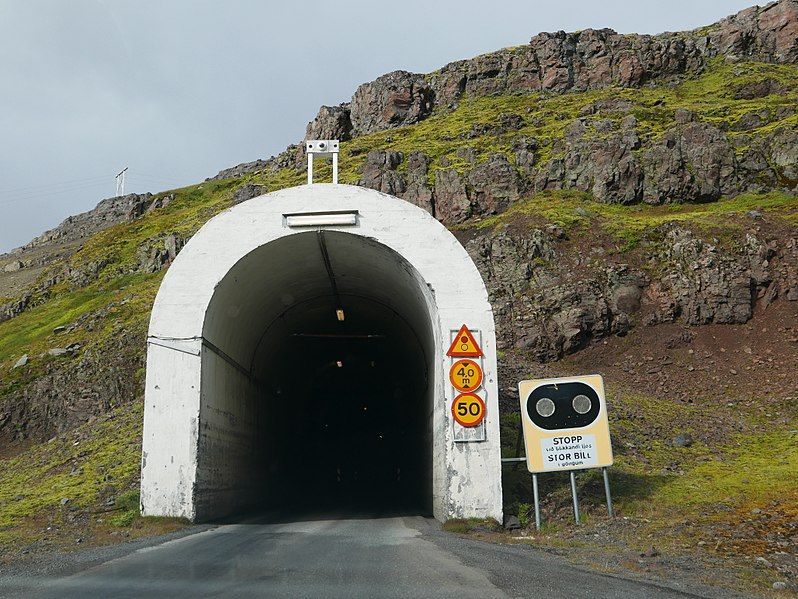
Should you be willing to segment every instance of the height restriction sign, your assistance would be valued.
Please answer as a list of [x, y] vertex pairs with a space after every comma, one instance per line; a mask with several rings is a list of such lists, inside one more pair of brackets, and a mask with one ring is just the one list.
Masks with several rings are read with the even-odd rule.
[[483, 372], [481, 367], [476, 361], [466, 358], [457, 361], [450, 367], [450, 381], [455, 389], [464, 393], [473, 391], [481, 386], [483, 378]]

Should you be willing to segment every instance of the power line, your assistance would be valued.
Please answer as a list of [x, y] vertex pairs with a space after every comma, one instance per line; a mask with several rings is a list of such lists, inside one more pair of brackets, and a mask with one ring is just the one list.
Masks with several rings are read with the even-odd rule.
[[160, 175], [142, 172], [137, 170], [130, 170], [129, 175], [135, 178], [139, 179], [154, 180], [152, 181], [184, 184], [187, 178], [181, 178], [165, 175]]
[[[50, 183], [0, 190], [0, 205], [8, 205], [28, 201], [32, 201], [69, 193], [75, 193], [85, 190], [89, 190], [108, 185], [108, 175], [100, 177], [91, 177], [61, 181], [56, 183]], [[171, 188], [184, 187], [193, 183], [171, 177], [126, 169], [125, 174], [125, 183], [132, 181], [135, 186], [171, 186]]]
[[70, 185], [78, 183], [82, 183], [100, 181], [107, 181], [107, 175], [104, 176], [90, 177], [82, 179], [68, 180], [57, 183], [50, 183], [14, 188], [0, 190], [0, 194], [22, 192], [62, 186], [66, 185]]
[[37, 192], [28, 192], [24, 194], [10, 197], [0, 201], [0, 205], [6, 205], [31, 200], [69, 193], [73, 193], [88, 189], [108, 186], [107, 176], [105, 180], [92, 183], [76, 184], [58, 189], [54, 189]]

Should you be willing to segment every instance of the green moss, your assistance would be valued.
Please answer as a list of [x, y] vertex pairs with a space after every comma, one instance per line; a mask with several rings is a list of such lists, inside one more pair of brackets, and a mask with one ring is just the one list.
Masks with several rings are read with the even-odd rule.
[[[104, 343], [123, 329], [129, 330], [146, 323], [150, 309], [163, 273], [130, 275], [112, 279], [104, 283], [98, 282], [85, 288], [59, 294], [48, 301], [0, 324], [0, 366], [8, 371], [19, 356], [28, 354], [31, 360], [27, 367], [11, 371], [3, 379], [4, 384], [26, 377], [44, 361], [52, 358], [41, 355], [51, 347], [64, 347], [72, 343], [79, 343], [85, 347]], [[107, 313], [91, 332], [83, 328], [56, 336], [52, 332], [55, 327], [72, 324], [81, 317], [104, 308]], [[0, 384], [0, 394], [3, 388]]]
[[728, 217], [743, 214], [752, 210], [759, 210], [793, 222], [798, 218], [798, 197], [784, 192], [772, 192], [763, 194], [747, 193], [731, 198], [724, 198], [717, 202], [702, 204], [687, 204], [656, 206], [642, 205], [628, 206], [601, 203], [590, 200], [590, 195], [570, 189], [538, 193], [517, 203], [504, 213], [465, 226], [474, 226], [480, 229], [499, 227], [526, 218], [534, 225], [545, 223], [554, 223], [568, 230], [597, 226], [616, 238], [619, 244], [619, 251], [627, 251], [636, 247], [643, 238], [662, 225], [670, 223], [688, 223], [709, 229], [724, 231], [737, 226]]
[[[31, 517], [45, 515], [56, 521], [73, 507], [85, 509], [96, 504], [103, 488], [109, 485], [120, 491], [129, 489], [138, 480], [141, 439], [142, 415], [143, 407], [141, 402], [135, 402], [112, 411], [99, 421], [87, 424], [66, 435], [36, 446], [16, 457], [0, 461], [0, 543], [13, 539], [13, 528]], [[125, 503], [131, 495], [120, 495], [120, 499]]]
[[467, 519], [450, 519], [443, 523], [442, 529], [449, 532], [464, 534], [472, 532], [489, 532], [498, 530], [501, 528], [498, 522], [492, 519], [487, 519], [469, 518]]
[[790, 497], [798, 503], [794, 476], [798, 469], [798, 434], [793, 430], [782, 430], [754, 435], [735, 435], [722, 450], [723, 458], [709, 460], [691, 469], [685, 476], [677, 478], [660, 489], [652, 498], [655, 502], [674, 507], [726, 504], [732, 506], [750, 506], [761, 505], [775, 498], [786, 499]]
[[123, 527], [128, 527], [132, 525], [134, 521], [141, 517], [140, 512], [140, 492], [137, 490], [131, 490], [119, 495], [115, 503], [115, 507], [118, 511], [113, 517], [109, 519], [109, 523], [114, 526]]

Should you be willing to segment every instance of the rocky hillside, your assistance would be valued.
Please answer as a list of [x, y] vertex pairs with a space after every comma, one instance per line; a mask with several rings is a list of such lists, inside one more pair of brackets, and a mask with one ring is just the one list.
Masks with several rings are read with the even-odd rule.
[[[797, 427], [798, 311], [798, 0], [781, 0], [763, 8], [753, 7], [699, 30], [650, 36], [622, 35], [606, 29], [538, 34], [528, 44], [449, 64], [429, 75], [396, 71], [359, 86], [349, 103], [323, 107], [306, 128], [306, 138], [342, 138], [340, 179], [396, 195], [423, 207], [454, 231], [477, 264], [488, 285], [499, 331], [504, 438], [510, 453], [514, 448], [517, 420], [514, 380], [521, 375], [601, 369], [613, 387], [614, 442], [619, 456], [620, 508], [634, 518], [654, 499], [689, 523], [686, 534], [720, 535], [702, 515], [715, 507], [683, 508], [686, 487], [705, 494], [730, 517], [721, 522], [730, 536], [752, 533], [735, 513], [766, 506], [774, 524], [755, 533], [773, 537], [751, 557], [795, 551], [795, 531], [786, 524], [798, 508], [798, 494], [788, 474], [798, 458], [794, 447], [784, 447], [784, 461], [758, 466], [767, 478], [752, 476], [744, 493], [708, 494], [735, 473], [716, 469], [735, 460], [740, 446], [762, 455], [756, 440], [763, 431], [787, 435]], [[105, 200], [94, 210], [71, 219], [0, 260], [0, 456], [14, 456], [14, 470], [70, 467], [52, 488], [29, 477], [0, 476], [0, 543], [31, 518], [64, 519], [63, 494], [70, 494], [71, 517], [136, 483], [137, 446], [91, 435], [112, 428], [114, 417], [134, 431], [141, 395], [148, 312], [162, 276], [187, 239], [210, 217], [237, 202], [306, 180], [304, 147], [297, 143], [278, 156], [232, 167], [197, 185], [177, 190]], [[509, 485], [507, 506], [515, 511], [524, 491]], [[72, 434], [96, 449], [84, 452], [69, 450]], [[556, 490], [549, 497], [552, 518], [565, 506]], [[777, 565], [782, 576], [796, 576], [795, 562]]]

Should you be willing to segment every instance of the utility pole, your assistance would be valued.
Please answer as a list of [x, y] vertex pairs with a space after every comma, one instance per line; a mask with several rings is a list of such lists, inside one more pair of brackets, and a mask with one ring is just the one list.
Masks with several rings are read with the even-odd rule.
[[124, 169], [119, 172], [116, 176], [116, 196], [118, 197], [124, 195], [125, 179], [125, 174], [129, 167], [125, 167]]

